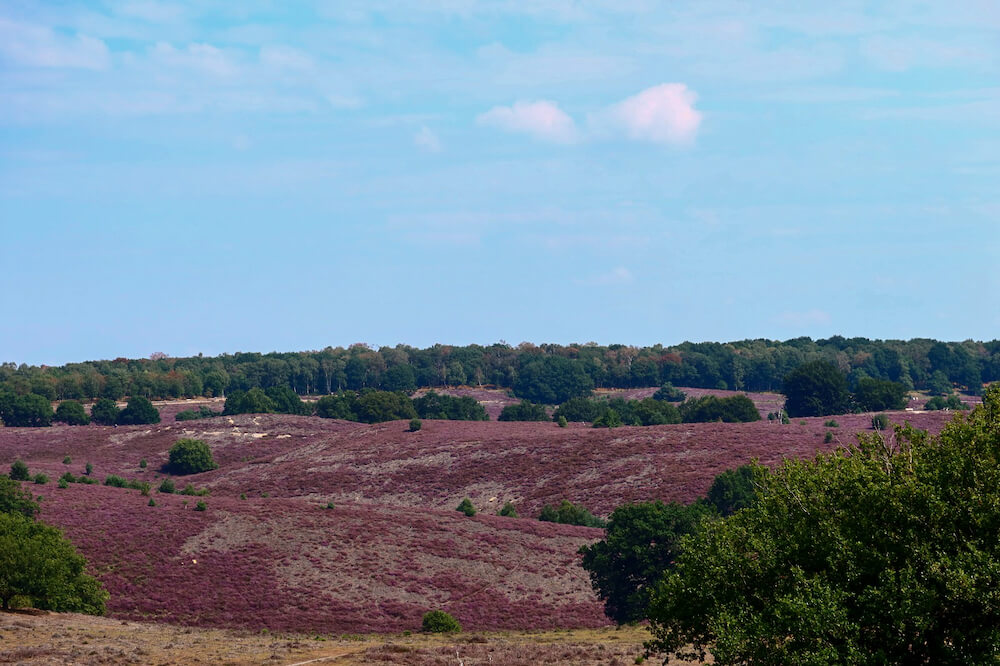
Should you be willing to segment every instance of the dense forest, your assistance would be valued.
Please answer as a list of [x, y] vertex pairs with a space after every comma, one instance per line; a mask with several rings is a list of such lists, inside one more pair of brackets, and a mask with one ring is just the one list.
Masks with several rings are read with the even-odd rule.
[[539, 403], [558, 404], [597, 388], [653, 387], [669, 383], [680, 386], [748, 391], [780, 391], [784, 377], [803, 363], [820, 360], [831, 362], [845, 374], [852, 391], [864, 377], [900, 382], [908, 388], [942, 390], [955, 385], [977, 393], [984, 382], [1000, 381], [1000, 341], [942, 342], [926, 339], [880, 341], [836, 336], [818, 341], [805, 337], [782, 341], [761, 339], [722, 343], [709, 342], [645, 347], [589, 343], [567, 345], [522, 343], [515, 347], [502, 342], [487, 346], [434, 346], [423, 349], [400, 345], [375, 349], [363, 344], [303, 352], [279, 353], [243, 353], [177, 358], [155, 353], [150, 358], [91, 361], [56, 367], [0, 364], [0, 389], [19, 394], [35, 393], [51, 400], [140, 397], [152, 399], [225, 395], [230, 391], [287, 387], [300, 395], [315, 395], [370, 388], [393, 391], [411, 391], [419, 387], [442, 387], [464, 385], [491, 385], [512, 389], [516, 396]]

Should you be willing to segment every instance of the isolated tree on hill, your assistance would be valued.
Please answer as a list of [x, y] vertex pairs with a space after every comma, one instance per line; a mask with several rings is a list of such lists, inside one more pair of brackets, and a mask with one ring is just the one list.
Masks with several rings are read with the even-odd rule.
[[832, 414], [842, 414], [850, 411], [850, 396], [845, 376], [831, 363], [824, 361], [812, 361], [801, 365], [785, 377], [782, 391], [786, 397], [785, 409], [790, 417], [817, 416]]
[[0, 513], [0, 601], [6, 611], [16, 598], [27, 598], [35, 608], [64, 612], [77, 612], [100, 615], [104, 613], [108, 594], [95, 579], [84, 573], [85, 561], [57, 529], [18, 513]]
[[86, 425], [90, 423], [90, 418], [81, 404], [74, 400], [67, 400], [60, 403], [55, 412], [54, 420], [58, 422], [62, 422], [68, 425]]
[[93, 422], [102, 425], [113, 425], [117, 423], [118, 418], [120, 411], [115, 401], [109, 398], [101, 398], [92, 406], [90, 417]]
[[701, 529], [683, 540], [676, 564], [653, 594], [650, 612], [653, 651], [689, 659], [703, 657], [709, 647], [717, 664], [991, 664], [1000, 650], [1000, 540], [1000, 386], [993, 386], [970, 416], [953, 420], [936, 438], [909, 427], [861, 436], [858, 444], [808, 461], [790, 460], [761, 480], [756, 503], [728, 518], [703, 523]]
[[139, 396], [130, 398], [125, 409], [118, 414], [117, 423], [123, 425], [155, 424], [160, 422], [160, 415], [158, 411], [147, 398]]
[[168, 468], [171, 473], [182, 475], [198, 473], [215, 469], [219, 466], [214, 461], [210, 448], [204, 441], [186, 438], [177, 441], [169, 450], [169, 457]]

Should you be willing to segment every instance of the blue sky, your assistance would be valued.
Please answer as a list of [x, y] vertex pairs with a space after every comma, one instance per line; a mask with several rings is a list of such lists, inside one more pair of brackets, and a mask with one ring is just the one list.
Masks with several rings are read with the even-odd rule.
[[791, 3], [504, 0], [269, 2], [123, 0], [48, 3], [6, 0], [0, 9], [0, 258], [7, 282], [0, 294], [0, 361], [54, 364], [120, 356], [312, 349], [353, 343], [426, 345], [532, 341], [644, 343], [840, 335], [880, 338], [994, 339], [1000, 321], [1000, 2]]

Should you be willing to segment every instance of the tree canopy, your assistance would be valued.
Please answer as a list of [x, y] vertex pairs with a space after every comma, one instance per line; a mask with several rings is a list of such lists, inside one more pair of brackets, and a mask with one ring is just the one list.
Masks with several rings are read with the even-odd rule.
[[851, 403], [846, 377], [833, 364], [826, 361], [813, 361], [802, 365], [786, 375], [781, 392], [786, 396], [785, 409], [790, 417], [811, 416], [819, 416], [833, 414], [841, 414], [850, 411]]
[[168, 468], [171, 473], [183, 475], [198, 473], [215, 469], [219, 466], [214, 461], [211, 450], [205, 441], [187, 438], [177, 441], [169, 450], [169, 457]]
[[66, 400], [59, 404], [55, 412], [54, 420], [58, 422], [62, 422], [68, 425], [86, 425], [90, 423], [90, 418], [81, 404], [75, 400]]
[[709, 521], [681, 542], [681, 555], [651, 597], [651, 650], [687, 658], [702, 657], [709, 647], [717, 663], [869, 664], [874, 663], [941, 664], [992, 663], [1000, 648], [1000, 501], [1000, 385], [988, 389], [983, 404], [968, 416], [958, 415], [936, 438], [908, 427], [861, 436], [857, 444], [809, 461], [790, 460], [761, 480], [756, 503], [726, 519]]
[[125, 408], [118, 414], [117, 423], [121, 425], [132, 425], [155, 424], [160, 422], [160, 415], [158, 411], [149, 400], [140, 396], [130, 398]]

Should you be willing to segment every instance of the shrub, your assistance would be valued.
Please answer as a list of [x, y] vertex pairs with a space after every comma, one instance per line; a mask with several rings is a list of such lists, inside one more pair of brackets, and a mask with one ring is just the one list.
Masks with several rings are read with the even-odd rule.
[[147, 504], [147, 506], [155, 507], [156, 505], [155, 499], [151, 497], [150, 497], [149, 501]]
[[140, 460], [139, 467], [144, 470], [147, 466], [147, 462], [145, 458], [144, 458]]
[[215, 469], [219, 466], [213, 460], [211, 450], [204, 441], [185, 438], [177, 441], [170, 449], [168, 467], [172, 473], [181, 475], [194, 474]]
[[601, 519], [591, 514], [587, 509], [577, 506], [564, 499], [558, 507], [548, 505], [544, 506], [538, 518], [539, 521], [602, 528], [607, 524]]
[[422, 631], [429, 633], [453, 633], [462, 631], [461, 625], [453, 616], [446, 612], [439, 610], [436, 610], [425, 613], [422, 619]]
[[16, 395], [0, 392], [0, 419], [6, 426], [17, 427], [50, 427], [53, 416], [53, 412], [50, 401], [46, 397], [33, 393], [22, 395]]
[[87, 462], [85, 466], [85, 474], [88, 476], [92, 475], [93, 471], [93, 467], [92, 463], [88, 462]]
[[499, 421], [548, 421], [549, 417], [543, 405], [535, 404], [525, 400], [518, 404], [505, 406], [498, 418]]
[[568, 422], [565, 416], [561, 415], [559, 415], [557, 419], [557, 423], [559, 427], [563, 428], [567, 427], [568, 423]]
[[413, 400], [413, 405], [420, 418], [436, 419], [459, 420], [486, 421], [489, 417], [484, 408], [473, 398], [467, 396], [463, 397], [456, 397], [437, 393], [433, 391], [429, 391], [424, 395]]
[[199, 501], [196, 505], [194, 510], [197, 511], [206, 511], [207, 508], [207, 504], [203, 501]]
[[761, 419], [759, 412], [753, 402], [744, 394], [724, 398], [720, 398], [710, 395], [684, 402], [679, 409], [683, 422], [690, 423], [722, 421], [727, 423], [740, 422], [753, 422]]
[[421, 419], [415, 418], [410, 420], [409, 425], [409, 432], [415, 432], [420, 430], [422, 426]]
[[[331, 510], [335, 508], [334, 502], [330, 501], [326, 504], [325, 509]], [[245, 500], [245, 495], [244, 498]]]
[[90, 417], [93, 422], [102, 425], [112, 425], [116, 424], [120, 412], [115, 401], [108, 398], [101, 398], [92, 406]]
[[832, 432], [828, 430], [825, 434], [824, 439], [824, 443], [830, 443], [833, 441], [834, 437]]
[[65, 456], [62, 462], [63, 462], [64, 465], [68, 465], [72, 463], [72, 460], [70, 456]]
[[30, 474], [27, 465], [21, 460], [16, 460], [11, 466], [11, 470], [9, 474], [9, 479], [17, 481], [26, 481], [30, 480]]
[[58, 422], [63, 422], [69, 425], [86, 425], [90, 423], [90, 419], [81, 403], [74, 400], [66, 400], [59, 404], [55, 412], [54, 420]]
[[0, 475], [0, 514], [9, 513], [17, 513], [29, 518], [34, 517], [39, 509], [38, 503], [34, 501], [32, 494], [24, 490], [19, 482]]
[[117, 423], [123, 425], [155, 424], [160, 422], [160, 414], [148, 399], [144, 397], [139, 396], [130, 398], [126, 407], [118, 414]]
[[67, 489], [69, 484], [65, 479], [61, 478], [58, 480], [57, 487], [60, 489]]
[[474, 506], [469, 498], [464, 498], [457, 507], [456, 510], [461, 512], [470, 517], [474, 516], [476, 514], [476, 510]]
[[872, 427], [877, 430], [884, 430], [888, 429], [890, 425], [890, 421], [888, 416], [884, 414], [878, 414], [873, 416], [871, 421]]
[[682, 391], [674, 387], [671, 383], [667, 382], [651, 397], [656, 400], [675, 402], [683, 402], [687, 395]]
[[939, 396], [932, 397], [924, 406], [924, 410], [940, 410], [944, 409], [961, 410], [967, 410], [969, 406], [962, 402], [960, 398], [954, 394], [949, 394], [947, 397]]
[[498, 512], [498, 516], [517, 518], [518, 514], [516, 508], [514, 504], [508, 501], [502, 507]]
[[832, 428], [836, 428], [839, 427], [839, 423], [835, 420], [831, 419], [824, 422], [824, 427]]
[[168, 494], [173, 494], [175, 491], [175, 485], [172, 479], [166, 478], [160, 483], [158, 488], [158, 492]]
[[60, 477], [59, 481], [64, 481], [68, 483], [76, 483], [77, 479], [72, 473], [67, 471]]
[[104, 483], [105, 486], [108, 486], [120, 488], [124, 488], [128, 487], [128, 483], [126, 479], [122, 477], [115, 475], [110, 475], [105, 478]]
[[42, 485], [47, 484], [50, 480], [48, 476], [43, 473], [38, 473], [33, 477], [33, 481], [35, 484]]
[[592, 427], [595, 428], [610, 428], [619, 427], [623, 425], [621, 417], [617, 411], [613, 409], [609, 409], [600, 416], [594, 420]]

